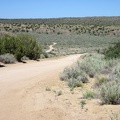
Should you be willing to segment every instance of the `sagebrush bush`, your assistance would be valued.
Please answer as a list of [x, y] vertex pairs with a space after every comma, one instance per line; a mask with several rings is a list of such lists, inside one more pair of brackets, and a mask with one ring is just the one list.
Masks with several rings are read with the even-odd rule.
[[109, 81], [108, 80], [108, 79], [104, 77], [100, 78], [97, 78], [94, 84], [95, 87], [99, 87], [103, 84]]
[[14, 55], [7, 53], [8, 54], [0, 55], [0, 62], [7, 64], [11, 64], [16, 62], [16, 60], [14, 56]]
[[102, 102], [104, 104], [120, 104], [120, 82], [112, 81], [113, 82], [109, 82], [102, 85], [99, 90], [99, 98]]
[[88, 76], [91, 77], [93, 77], [103, 69], [105, 65], [104, 55], [94, 54], [87, 54], [84, 56], [81, 57], [83, 58], [77, 59], [79, 60], [70, 67], [65, 68], [63, 72], [60, 74], [60, 78], [61, 80], [65, 80], [68, 81], [68, 85], [71, 87], [72, 86], [77, 87], [75, 86], [80, 86], [82, 81], [82, 83], [84, 83], [88, 82]]
[[100, 72], [104, 67], [106, 63], [105, 64], [104, 56], [99, 54], [87, 54], [89, 55], [85, 55], [85, 58], [83, 55], [83, 58], [81, 59], [83, 59], [81, 63], [80, 62], [79, 67], [87, 73], [90, 77], [94, 77], [97, 73], [101, 73]]
[[[117, 63], [119, 64], [115, 64], [117, 65], [113, 67], [112, 71], [109, 75], [109, 79], [112, 80], [116, 80], [120, 79], [120, 63]], [[119, 82], [120, 82], [120, 81], [119, 80]]]
[[69, 86], [72, 87], [77, 87], [81, 86], [81, 83], [85, 83], [88, 82], [88, 77], [86, 73], [78, 67], [77, 67], [73, 65], [73, 66], [65, 68], [64, 70], [60, 75], [60, 79], [63, 80], [67, 81]]
[[117, 64], [119, 63], [119, 59], [112, 59], [106, 60], [105, 58], [105, 65], [101, 72], [101, 74], [111, 74], [112, 70], [116, 65]]

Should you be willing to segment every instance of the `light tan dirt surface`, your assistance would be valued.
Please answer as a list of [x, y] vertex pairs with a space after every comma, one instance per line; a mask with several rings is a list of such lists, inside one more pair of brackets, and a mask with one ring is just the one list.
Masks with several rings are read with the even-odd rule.
[[59, 73], [63, 70], [65, 66], [71, 65], [74, 62], [78, 59], [80, 55], [73, 55], [65, 57], [62, 58], [42, 61], [36, 62], [29, 62], [25, 64], [8, 65], [7, 67], [1, 68], [0, 69], [0, 120], [108, 120], [111, 110], [115, 111], [119, 109], [120, 107], [120, 106], [110, 106], [112, 105], [101, 106], [98, 101], [99, 100], [86, 100], [86, 104], [82, 110], [80, 103], [80, 102], [82, 95], [82, 88], [78, 88], [73, 91], [70, 91], [70, 89], [64, 81], [60, 81], [59, 77]]

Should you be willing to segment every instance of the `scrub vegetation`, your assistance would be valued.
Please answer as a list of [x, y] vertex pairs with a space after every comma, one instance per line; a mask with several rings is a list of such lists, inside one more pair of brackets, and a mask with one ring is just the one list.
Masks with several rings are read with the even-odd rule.
[[[1, 61], [1, 62], [8, 63], [11, 62], [9, 63], [13, 63], [10, 61], [14, 58], [9, 54], [13, 54], [18, 61], [20, 61], [23, 59], [21, 58], [25, 56], [28, 57], [30, 59], [36, 60], [39, 59], [40, 55], [40, 54], [42, 51], [42, 49], [40, 45], [34, 37], [28, 34], [24, 34], [12, 35], [6, 35], [8, 34], [4, 35], [4, 36], [0, 38], [0, 51], [1, 57], [0, 55]], [[11, 59], [9, 62], [7, 62], [7, 59]]]
[[[100, 54], [96, 53], [88, 54], [84, 55], [78, 59], [78, 61], [71, 66], [64, 69], [64, 70], [60, 75], [60, 79], [66, 81], [70, 87], [80, 87], [80, 84], [90, 82], [91, 79], [89, 78], [94, 78], [95, 80], [95, 84], [94, 82], [93, 88], [95, 92], [95, 94], [92, 92], [87, 92], [83, 94], [84, 98], [99, 98], [102, 102], [102, 104], [120, 104], [120, 58], [119, 60], [120, 56], [118, 53], [120, 52], [119, 46], [117, 49], [116, 46], [120, 44], [118, 43], [117, 43], [112, 47], [108, 48], [108, 50], [106, 50], [105, 54]], [[117, 57], [113, 55], [116, 53], [117, 54]], [[111, 53], [108, 58], [109, 51]]]

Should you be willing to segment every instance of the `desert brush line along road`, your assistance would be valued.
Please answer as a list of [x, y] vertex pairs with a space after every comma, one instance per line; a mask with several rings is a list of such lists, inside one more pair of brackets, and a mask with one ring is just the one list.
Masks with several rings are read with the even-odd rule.
[[[29, 61], [27, 64], [19, 63], [12, 65], [8, 65], [5, 67], [0, 68], [0, 120], [70, 120], [72, 117], [68, 114], [64, 107], [64, 105], [60, 105], [60, 101], [57, 98], [55, 93], [58, 89], [62, 88], [65, 82], [59, 80], [59, 74], [66, 66], [70, 65], [77, 60], [80, 56], [79, 54], [75, 55], [72, 55], [64, 57], [58, 58], [54, 58], [46, 60], [36, 61]], [[47, 92], [48, 91], [47, 87], [54, 89], [51, 93]]]

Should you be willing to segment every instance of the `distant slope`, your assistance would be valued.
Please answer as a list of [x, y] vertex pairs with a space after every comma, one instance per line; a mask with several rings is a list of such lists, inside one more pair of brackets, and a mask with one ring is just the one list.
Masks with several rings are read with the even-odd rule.
[[50, 34], [54, 33], [59, 35], [60, 34], [88, 34], [92, 35], [99, 36], [113, 35], [119, 37], [120, 35], [120, 16], [116, 17], [92, 17], [74, 18], [60, 18], [42, 19], [0, 19], [0, 31], [11, 32], [11, 33], [26, 32], [35, 32], [41, 34], [41, 33]]
[[113, 16], [115, 17], [91, 17], [75, 18], [70, 17], [72, 18], [57, 18], [41, 19], [37, 18], [39, 19], [0, 19], [0, 22], [3, 23], [24, 23], [22, 24], [26, 23], [39, 24], [44, 24], [42, 23], [47, 24], [69, 24], [73, 25], [74, 24], [89, 25], [98, 25], [109, 26], [113, 25], [116, 26], [120, 26], [120, 16], [115, 16], [117, 17]]

